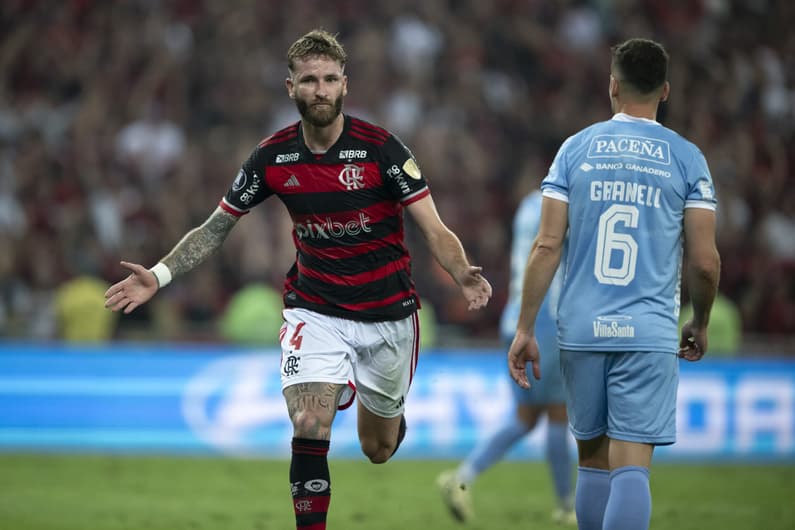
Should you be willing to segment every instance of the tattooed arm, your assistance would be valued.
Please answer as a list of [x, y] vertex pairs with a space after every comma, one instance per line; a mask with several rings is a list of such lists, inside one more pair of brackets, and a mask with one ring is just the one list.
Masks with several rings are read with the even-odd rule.
[[170, 282], [172, 278], [188, 272], [204, 261], [220, 247], [239, 218], [217, 208], [203, 224], [189, 231], [165, 257], [151, 269], [146, 269], [142, 265], [123, 261], [120, 264], [132, 272], [128, 277], [110, 287], [105, 294], [105, 307], [115, 311], [123, 310], [125, 315], [149, 300], [159, 289]]
[[171, 251], [160, 262], [167, 266], [172, 276], [176, 277], [189, 271], [204, 261], [219, 248], [236, 223], [239, 218], [228, 213], [219, 207], [210, 216], [203, 224], [189, 231]]

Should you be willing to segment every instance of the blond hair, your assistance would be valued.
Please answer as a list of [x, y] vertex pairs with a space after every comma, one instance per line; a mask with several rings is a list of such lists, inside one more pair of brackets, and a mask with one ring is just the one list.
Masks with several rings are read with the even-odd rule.
[[293, 72], [296, 60], [302, 60], [314, 56], [321, 56], [329, 58], [338, 62], [344, 67], [347, 59], [347, 55], [343, 47], [338, 41], [335, 35], [321, 29], [314, 29], [303, 36], [293, 43], [287, 51], [288, 69]]

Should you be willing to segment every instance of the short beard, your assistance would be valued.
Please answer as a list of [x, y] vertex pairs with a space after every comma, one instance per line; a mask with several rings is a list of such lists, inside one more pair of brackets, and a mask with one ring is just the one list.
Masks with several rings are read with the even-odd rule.
[[295, 101], [297, 109], [304, 120], [311, 125], [317, 127], [326, 127], [333, 123], [336, 118], [340, 115], [343, 105], [343, 97], [341, 96], [333, 102], [331, 111], [318, 111], [317, 108], [311, 107], [306, 101], [296, 98]]

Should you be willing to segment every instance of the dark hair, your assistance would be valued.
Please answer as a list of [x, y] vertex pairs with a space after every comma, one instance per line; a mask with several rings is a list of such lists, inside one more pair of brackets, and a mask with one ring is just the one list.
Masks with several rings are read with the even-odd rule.
[[288, 68], [292, 72], [295, 60], [315, 56], [322, 56], [330, 58], [337, 61], [343, 66], [345, 65], [347, 58], [346, 52], [341, 44], [337, 41], [336, 36], [322, 29], [316, 29], [309, 32], [300, 38], [291, 45], [287, 52]]
[[649, 94], [661, 88], [666, 81], [669, 56], [662, 45], [649, 39], [633, 38], [612, 47], [612, 63], [613, 75], [620, 81], [628, 84], [640, 94], [644, 95]]

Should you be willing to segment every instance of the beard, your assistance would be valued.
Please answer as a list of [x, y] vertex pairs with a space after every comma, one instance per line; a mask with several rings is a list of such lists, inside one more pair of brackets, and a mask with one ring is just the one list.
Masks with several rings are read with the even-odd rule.
[[295, 100], [296, 106], [300, 114], [305, 121], [311, 125], [317, 127], [327, 127], [340, 115], [343, 105], [343, 96], [341, 95], [333, 101], [329, 102], [332, 105], [317, 106], [311, 105], [304, 100], [297, 98]]

